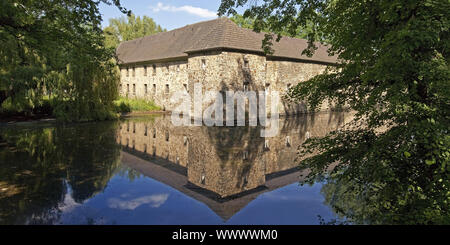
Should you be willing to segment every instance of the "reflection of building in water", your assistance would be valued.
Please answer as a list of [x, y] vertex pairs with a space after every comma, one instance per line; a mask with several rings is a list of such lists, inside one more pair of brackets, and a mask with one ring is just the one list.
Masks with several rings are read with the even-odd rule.
[[224, 219], [228, 219], [261, 193], [275, 189], [299, 181], [301, 173], [297, 168], [295, 160], [300, 145], [309, 137], [320, 137], [347, 121], [349, 116], [342, 113], [319, 113], [301, 117], [280, 119], [280, 132], [277, 137], [267, 138], [260, 137], [260, 127], [176, 127], [171, 124], [169, 117], [156, 117], [153, 123], [141, 122], [137, 119], [124, 121], [121, 125], [118, 140], [123, 147], [122, 162], [127, 165], [154, 179], [164, 183], [206, 204]]

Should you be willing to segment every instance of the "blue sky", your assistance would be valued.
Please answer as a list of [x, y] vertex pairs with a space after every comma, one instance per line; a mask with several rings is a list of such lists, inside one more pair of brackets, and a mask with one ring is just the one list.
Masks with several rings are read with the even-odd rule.
[[[185, 25], [211, 19], [217, 18], [217, 11], [220, 5], [221, 0], [122, 0], [121, 2], [124, 7], [132, 11], [135, 15], [140, 16], [146, 15], [154, 19], [156, 23], [169, 30], [185, 26]], [[114, 6], [108, 6], [104, 4], [100, 4], [100, 11], [103, 16], [103, 26], [107, 26], [110, 18], [116, 18], [124, 15]]]

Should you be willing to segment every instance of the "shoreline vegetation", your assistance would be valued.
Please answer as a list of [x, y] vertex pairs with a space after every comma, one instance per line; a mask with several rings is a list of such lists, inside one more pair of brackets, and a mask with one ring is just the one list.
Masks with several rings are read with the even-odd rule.
[[[0, 123], [28, 122], [39, 121], [57, 120], [57, 115], [55, 115], [55, 108], [59, 102], [47, 96], [43, 99], [41, 104], [36, 106], [33, 108], [23, 108], [17, 107], [7, 101], [4, 102], [0, 107]], [[113, 102], [114, 111], [112, 116], [104, 119], [107, 120], [114, 120], [124, 116], [140, 115], [166, 113], [157, 105], [152, 101], [147, 101], [143, 99], [136, 99], [121, 97]], [[95, 121], [93, 120], [85, 120], [88, 121]]]

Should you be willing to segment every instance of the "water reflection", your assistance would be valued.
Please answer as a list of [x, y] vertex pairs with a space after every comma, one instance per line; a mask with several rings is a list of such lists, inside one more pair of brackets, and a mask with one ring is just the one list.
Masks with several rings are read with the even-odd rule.
[[294, 160], [297, 155], [297, 148], [309, 137], [322, 136], [350, 119], [342, 113], [308, 115], [303, 117], [280, 120], [280, 135], [272, 138], [261, 138], [259, 127], [174, 127], [170, 122], [170, 118], [161, 116], [134, 118], [121, 121], [64, 126], [44, 125], [0, 127], [0, 223], [5, 224], [174, 224], [233, 223], [241, 224], [254, 223], [268, 224], [275, 223], [317, 223], [317, 215], [333, 218], [330, 209], [322, 204], [323, 198], [319, 193], [320, 185], [300, 188], [296, 184], [306, 173], [299, 170]]

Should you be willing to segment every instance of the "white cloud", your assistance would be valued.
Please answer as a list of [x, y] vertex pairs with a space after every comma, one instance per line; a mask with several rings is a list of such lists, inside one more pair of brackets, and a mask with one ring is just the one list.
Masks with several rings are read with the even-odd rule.
[[204, 18], [213, 18], [217, 17], [217, 13], [214, 12], [207, 9], [197, 7], [189, 6], [191, 5], [186, 5], [178, 7], [171, 5], [166, 5], [160, 2], [158, 2], [156, 6], [151, 6], [149, 7], [155, 12], [165, 11], [170, 12], [184, 12]]
[[112, 198], [108, 200], [108, 207], [129, 210], [133, 210], [142, 205], [147, 204], [154, 208], [157, 208], [164, 204], [168, 198], [169, 194], [160, 194], [158, 195], [153, 195], [145, 196], [138, 198], [130, 200], [123, 200], [116, 198]]

